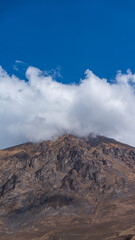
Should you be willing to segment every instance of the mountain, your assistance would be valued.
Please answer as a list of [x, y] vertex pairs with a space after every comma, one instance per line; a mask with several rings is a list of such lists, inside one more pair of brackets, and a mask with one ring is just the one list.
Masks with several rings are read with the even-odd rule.
[[[36, 239], [45, 240], [68, 240], [86, 240], [90, 239], [94, 240], [129, 239], [134, 239], [135, 211], [135, 148], [102, 136], [82, 138], [71, 135], [65, 135], [54, 141], [47, 141], [40, 143], [28, 143], [6, 149], [0, 151], [0, 240], [8, 240], [6, 239], [14, 240], [38, 240]], [[132, 229], [126, 236], [127, 229]]]

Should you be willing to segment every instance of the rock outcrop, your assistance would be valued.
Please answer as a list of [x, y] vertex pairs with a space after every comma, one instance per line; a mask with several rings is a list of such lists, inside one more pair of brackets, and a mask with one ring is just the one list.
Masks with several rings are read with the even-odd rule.
[[[32, 143], [28, 143], [0, 151], [0, 204], [1, 232], [0, 239], [81, 239], [90, 239], [91, 235], [95, 239], [105, 239], [109, 236], [113, 236], [113, 231], [103, 230], [104, 234], [98, 235], [98, 231], [90, 230], [93, 223], [96, 229], [98, 224], [109, 223], [113, 222], [116, 235], [120, 231], [116, 226], [123, 222], [122, 228], [130, 227], [133, 223], [135, 219], [135, 148], [129, 146], [108, 138], [100, 136], [95, 137], [81, 138], [70, 135], [65, 135], [54, 141], [48, 141], [36, 144]], [[21, 238], [20, 232], [25, 233], [23, 238]], [[26, 235], [27, 226], [30, 229]], [[80, 235], [76, 235], [75, 228]], [[57, 227], [58, 221], [61, 226]], [[71, 229], [67, 233], [67, 228]], [[35, 231], [35, 235], [30, 235]], [[70, 233], [70, 238], [66, 236]]]

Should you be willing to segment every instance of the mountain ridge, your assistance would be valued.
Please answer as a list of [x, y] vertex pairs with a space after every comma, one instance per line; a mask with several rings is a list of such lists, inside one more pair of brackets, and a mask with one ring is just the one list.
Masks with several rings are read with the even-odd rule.
[[[92, 142], [96, 142], [94, 140], [98, 141], [97, 140], [97, 139], [103, 141], [118, 143], [122, 145], [128, 146], [132, 148], [135, 148], [135, 147], [131, 145], [120, 141], [110, 137], [106, 137], [105, 135], [100, 135], [90, 134], [86, 136], [82, 136], [71, 134], [66, 133], [62, 135], [51, 139], [40, 141], [33, 141], [35, 142], [30, 141], [26, 142], [11, 146], [0, 149], [0, 151], [8, 150], [12, 149], [11, 150], [14, 148], [17, 148], [22, 146], [29, 145], [29, 144], [36, 145], [41, 144], [47, 142], [53, 142], [57, 141], [57, 140], [67, 136], [69, 136], [82, 139], [87, 141], [87, 139], [90, 139], [94, 141]], [[98, 142], [100, 142], [99, 140]]]
[[[96, 237], [96, 231], [90, 230], [93, 224], [98, 225], [109, 224], [113, 222], [118, 225], [125, 220], [125, 228], [132, 227], [134, 222], [135, 192], [135, 148], [133, 147], [102, 136], [82, 138], [66, 134], [53, 141], [45, 141], [41, 143], [27, 143], [5, 149], [0, 151], [0, 218], [3, 225], [3, 218], [6, 226], [13, 233], [9, 236], [15, 240], [15, 234], [20, 234], [20, 231], [25, 232], [24, 224], [29, 227], [28, 236], [23, 239], [40, 239], [32, 234], [32, 229], [36, 229], [35, 225], [38, 225], [37, 235], [48, 235], [50, 239], [49, 232], [54, 232], [52, 239], [59, 239], [65, 230], [65, 226], [71, 229], [70, 221], [76, 227], [72, 229], [72, 239], [76, 239], [74, 233], [75, 229], [81, 228], [83, 233], [79, 239], [89, 239], [90, 235], [94, 234], [96, 239], [103, 239], [103, 233]], [[50, 228], [48, 223], [43, 223], [47, 230], [46, 234], [39, 223], [46, 219], [47, 222], [49, 218], [54, 225]], [[8, 234], [1, 230], [1, 239], [6, 239], [10, 239]], [[110, 226], [110, 233], [106, 233], [106, 237], [113, 234]], [[61, 230], [57, 225], [57, 221], [61, 223]], [[55, 216], [59, 217], [56, 222]], [[103, 225], [104, 233], [106, 231]], [[19, 235], [17, 239], [21, 239]], [[84, 233], [84, 228], [87, 233]], [[115, 229], [116, 233], [119, 230]], [[67, 239], [66, 236], [62, 239]]]

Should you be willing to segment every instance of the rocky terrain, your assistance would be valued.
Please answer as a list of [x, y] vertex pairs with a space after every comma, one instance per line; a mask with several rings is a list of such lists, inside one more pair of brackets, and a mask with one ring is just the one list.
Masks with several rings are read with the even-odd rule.
[[70, 135], [64, 135], [56, 140], [39, 143], [28, 143], [0, 151], [0, 240], [13, 239], [34, 240], [38, 239], [43, 240], [59, 239], [64, 240], [69, 239], [73, 240], [77, 239], [84, 240], [92, 239], [121, 240], [135, 239], [134, 235], [135, 229], [135, 148], [118, 142], [112, 139], [100, 136], [95, 137], [81, 138]]

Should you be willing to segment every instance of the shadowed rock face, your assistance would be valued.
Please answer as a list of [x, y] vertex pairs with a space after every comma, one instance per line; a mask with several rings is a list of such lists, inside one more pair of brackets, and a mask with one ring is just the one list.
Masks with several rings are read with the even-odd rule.
[[[127, 227], [132, 225], [134, 220], [135, 206], [135, 148], [120, 143], [112, 139], [99, 136], [95, 137], [90, 136], [86, 139], [77, 137], [70, 135], [65, 135], [54, 141], [49, 141], [36, 144], [28, 143], [4, 150], [0, 150], [0, 199], [1, 233], [4, 239], [16, 239], [14, 233], [18, 234], [22, 231], [26, 232], [26, 226], [29, 226], [29, 231], [23, 239], [49, 239], [60, 239], [63, 235], [62, 239], [90, 239], [90, 235], [94, 239], [104, 239], [109, 236], [113, 235], [114, 228], [117, 234], [119, 230], [114, 227], [112, 231], [108, 232], [103, 225], [104, 238], [102, 233], [96, 237], [98, 233], [97, 228], [94, 233], [93, 230], [90, 231], [92, 224], [103, 224], [103, 222], [116, 222], [116, 226], [124, 220], [123, 227]], [[71, 222], [73, 222], [72, 227], [74, 225], [77, 230], [73, 229], [70, 234], [70, 238], [66, 238], [70, 232], [65, 232], [64, 226], [71, 228]], [[33, 229], [37, 229], [34, 237], [28, 234], [32, 234]], [[10, 232], [10, 236], [4, 228], [2, 224]], [[48, 222], [48, 219], [51, 219], [52, 228]], [[75, 235], [80, 231], [80, 227], [83, 228], [79, 235]], [[58, 221], [62, 228], [57, 227]], [[59, 221], [54, 218], [59, 215]], [[17, 235], [17, 239], [21, 239], [20, 235]], [[124, 221], [130, 217], [130, 220]]]

